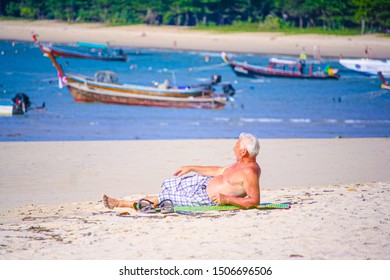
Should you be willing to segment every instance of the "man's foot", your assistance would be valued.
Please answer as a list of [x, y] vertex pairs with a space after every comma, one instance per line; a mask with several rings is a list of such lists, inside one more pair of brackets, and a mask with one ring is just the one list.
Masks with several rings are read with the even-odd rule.
[[104, 206], [110, 209], [115, 209], [113, 208], [118, 207], [119, 203], [119, 200], [112, 198], [109, 197], [105, 194], [104, 193], [102, 198]]

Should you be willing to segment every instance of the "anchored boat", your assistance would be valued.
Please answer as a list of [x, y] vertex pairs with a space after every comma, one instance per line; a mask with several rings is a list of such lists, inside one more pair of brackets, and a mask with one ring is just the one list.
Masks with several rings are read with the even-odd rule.
[[34, 41], [39, 47], [43, 52], [52, 54], [54, 57], [58, 57], [79, 58], [96, 60], [111, 61], [127, 61], [127, 57], [123, 50], [119, 48], [113, 48], [108, 46], [104, 44], [99, 44], [84, 42], [77, 42], [76, 45], [63, 45], [41, 42], [38, 39], [36, 34], [32, 35]]
[[[148, 106], [163, 107], [214, 109], [223, 108], [235, 92], [234, 88], [229, 84], [221, 84], [221, 77], [215, 74], [209, 83], [196, 85], [191, 85], [180, 87], [172, 87], [166, 83], [159, 85], [150, 86], [119, 83], [117, 75], [110, 71], [98, 71], [94, 77], [88, 77], [83, 75], [66, 73], [51, 52], [41, 47], [42, 52], [51, 60], [58, 72], [60, 86], [66, 86], [76, 102], [94, 102], [114, 104]], [[221, 94], [216, 94], [213, 87], [218, 84], [222, 85], [223, 91]]]
[[313, 64], [308, 65], [304, 65], [297, 61], [283, 59], [271, 58], [267, 66], [259, 66], [251, 64], [244, 62], [238, 62], [228, 58], [228, 57], [224, 51], [221, 55], [224, 62], [230, 66], [237, 76], [249, 77], [250, 78], [273, 77], [295, 78], [306, 79], [339, 79], [338, 69], [334, 69], [328, 66], [326, 68], [319, 70], [315, 70]]

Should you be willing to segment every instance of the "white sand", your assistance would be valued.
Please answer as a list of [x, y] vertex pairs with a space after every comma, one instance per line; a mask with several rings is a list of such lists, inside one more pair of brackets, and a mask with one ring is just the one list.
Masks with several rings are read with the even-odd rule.
[[2, 222], [0, 234], [1, 238], [0, 259], [163, 259], [219, 259], [287, 259], [389, 259], [390, 253], [388, 204], [390, 192], [390, 184], [371, 184], [318, 187], [289, 190], [267, 191], [263, 192], [263, 201], [296, 202], [290, 210], [273, 210], [267, 211], [251, 210], [235, 212], [211, 213], [195, 216], [178, 215], [174, 216], [145, 216], [119, 217], [115, 215], [120, 211], [110, 211], [103, 208], [99, 202], [84, 202], [46, 206], [33, 205], [16, 208], [12, 213], [6, 215], [7, 220]]

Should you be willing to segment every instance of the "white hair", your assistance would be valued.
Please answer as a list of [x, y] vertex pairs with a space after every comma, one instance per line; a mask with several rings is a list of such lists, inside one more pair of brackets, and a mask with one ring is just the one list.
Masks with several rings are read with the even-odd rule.
[[241, 147], [246, 149], [248, 151], [249, 155], [253, 157], [257, 156], [260, 150], [260, 146], [259, 142], [257, 138], [251, 134], [245, 133], [241, 133], [239, 137], [239, 138], [241, 141]]

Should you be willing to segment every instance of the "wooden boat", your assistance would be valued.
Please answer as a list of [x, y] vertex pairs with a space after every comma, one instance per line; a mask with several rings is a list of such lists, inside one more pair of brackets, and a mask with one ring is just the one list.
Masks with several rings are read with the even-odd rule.
[[106, 45], [102, 44], [98, 44], [83, 42], [77, 42], [75, 46], [69, 45], [60, 45], [48, 43], [40, 42], [38, 39], [36, 34], [32, 35], [34, 41], [39, 47], [42, 51], [46, 53], [50, 53], [56, 57], [81, 58], [87, 59], [109, 61], [127, 61], [127, 57], [123, 50], [119, 48], [111, 48]]
[[42, 49], [44, 53], [52, 62], [58, 72], [60, 87], [65, 85], [69, 90], [72, 96], [76, 102], [95, 102], [112, 104], [133, 105], [162, 107], [215, 109], [222, 108], [228, 102], [229, 96], [234, 95], [234, 90], [229, 84], [223, 85], [224, 93], [219, 95], [215, 94], [213, 86], [220, 82], [220, 76], [213, 80], [209, 83], [205, 84], [182, 87], [170, 87], [166, 85], [161, 86], [151, 86], [124, 84], [119, 84], [115, 73], [108, 71], [100, 71], [95, 74], [95, 77], [87, 77], [82, 75], [66, 73], [64, 71], [51, 52]]
[[297, 78], [306, 79], [339, 79], [338, 69], [333, 69], [328, 66], [328, 67], [320, 71], [315, 71], [313, 64], [306, 66], [308, 73], [304, 73], [306, 72], [301, 63], [297, 61], [287, 60], [283, 59], [271, 58], [267, 67], [253, 65], [243, 62], [238, 62], [231, 60], [227, 57], [226, 53], [222, 52], [221, 56], [224, 62], [230, 66], [237, 76], [249, 77], [250, 78], [273, 77]]
[[350, 70], [358, 72], [365, 75], [369, 75], [373, 76], [377, 75], [378, 72], [381, 72], [384, 77], [389, 78], [390, 78], [390, 60], [367, 59], [340, 59], [339, 62], [341, 65]]
[[386, 81], [382, 73], [383, 72], [378, 72], [377, 74], [381, 81], [382, 82], [381, 87], [381, 88], [388, 89], [386, 90], [390, 91], [390, 83]]

